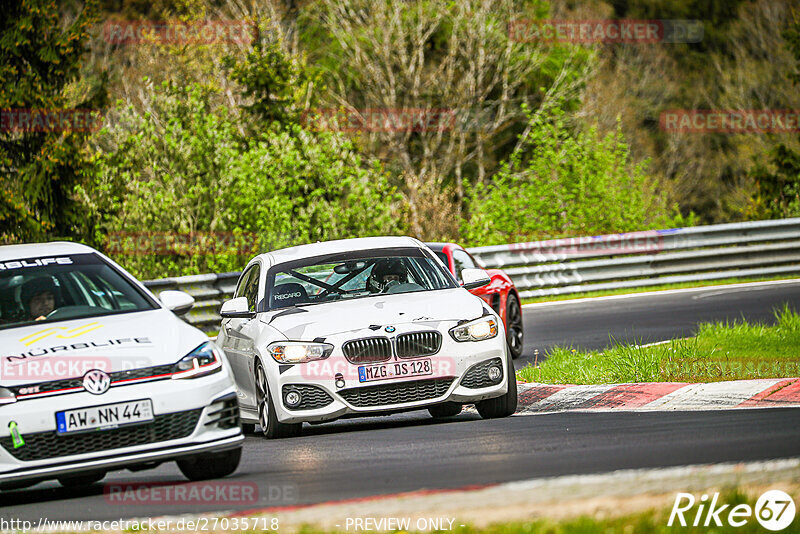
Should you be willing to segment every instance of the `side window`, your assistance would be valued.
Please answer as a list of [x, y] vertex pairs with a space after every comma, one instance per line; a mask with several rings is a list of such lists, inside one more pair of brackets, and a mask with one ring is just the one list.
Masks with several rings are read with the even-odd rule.
[[244, 287], [244, 292], [243, 294], [247, 299], [250, 311], [256, 311], [256, 306], [258, 298], [258, 294], [260, 275], [260, 269], [259, 265], [255, 265], [251, 270], [249, 277]]
[[450, 266], [448, 257], [444, 252], [440, 252], [436, 251], [434, 253], [444, 265], [445, 267], [448, 271], [450, 270]]
[[240, 279], [232, 298], [236, 298], [244, 296], [245, 287], [247, 286], [249, 279], [252, 275], [254, 268], [249, 268]]
[[456, 277], [459, 281], [462, 279], [461, 270], [468, 268], [476, 268], [476, 267], [470, 256], [464, 251], [459, 249], [455, 249], [452, 253], [456, 273]]

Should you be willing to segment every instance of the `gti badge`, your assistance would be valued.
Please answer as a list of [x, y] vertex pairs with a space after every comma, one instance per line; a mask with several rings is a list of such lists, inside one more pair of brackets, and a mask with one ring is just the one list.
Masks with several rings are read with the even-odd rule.
[[395, 332], [396, 328], [392, 326], [386, 326], [384, 330], [388, 333], [391, 333]]
[[110, 386], [110, 378], [108, 374], [103, 371], [95, 369], [86, 373], [83, 378], [83, 385], [85, 390], [90, 393], [96, 395], [100, 395], [106, 392]]

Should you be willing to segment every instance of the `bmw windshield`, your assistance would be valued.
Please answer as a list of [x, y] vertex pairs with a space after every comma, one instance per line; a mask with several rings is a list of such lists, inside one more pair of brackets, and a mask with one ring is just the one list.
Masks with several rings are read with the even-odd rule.
[[332, 254], [304, 259], [280, 264], [270, 269], [267, 279], [269, 309], [283, 308], [297, 305], [312, 304], [383, 295], [438, 290], [458, 287], [452, 277], [439, 263], [419, 249], [411, 248], [397, 248]]
[[32, 324], [41, 324], [70, 319], [75, 319], [154, 309], [157, 305], [97, 254], [87, 253], [52, 257], [30, 258], [0, 262], [0, 329], [4, 329]]

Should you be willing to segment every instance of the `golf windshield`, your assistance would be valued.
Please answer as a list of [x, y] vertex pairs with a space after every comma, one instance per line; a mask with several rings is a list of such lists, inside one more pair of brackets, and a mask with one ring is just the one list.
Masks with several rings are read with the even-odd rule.
[[116, 270], [95, 253], [50, 257], [30, 258], [0, 262], [0, 330], [31, 324], [44, 324], [62, 320], [84, 318], [143, 310], [156, 309], [155, 304]]
[[269, 309], [383, 295], [438, 290], [458, 287], [452, 277], [439, 263], [419, 249], [403, 248], [341, 253], [298, 260], [277, 265], [270, 270], [267, 281]]

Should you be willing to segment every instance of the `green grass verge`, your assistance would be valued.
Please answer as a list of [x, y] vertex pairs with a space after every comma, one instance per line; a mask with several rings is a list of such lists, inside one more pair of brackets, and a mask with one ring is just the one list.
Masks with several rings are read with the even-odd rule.
[[526, 299], [522, 299], [522, 304], [556, 301], [570, 300], [582, 298], [587, 298], [619, 295], [688, 288], [703, 287], [741, 283], [781, 280], [785, 280], [797, 278], [796, 276], [778, 275], [780, 276], [766, 277], [734, 278], [671, 284], [664, 284], [652, 286], [580, 293], [530, 298]]
[[618, 344], [604, 351], [581, 352], [570, 348], [559, 347], [552, 350], [544, 361], [536, 367], [529, 365], [516, 372], [520, 381], [559, 384], [587, 384], [641, 382], [707, 382], [759, 378], [800, 377], [800, 315], [785, 305], [775, 312], [776, 325], [751, 324], [743, 320], [732, 323], [706, 323], [699, 326], [697, 336], [648, 347]]

